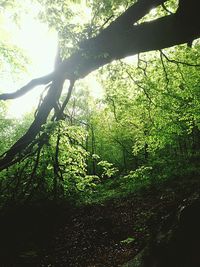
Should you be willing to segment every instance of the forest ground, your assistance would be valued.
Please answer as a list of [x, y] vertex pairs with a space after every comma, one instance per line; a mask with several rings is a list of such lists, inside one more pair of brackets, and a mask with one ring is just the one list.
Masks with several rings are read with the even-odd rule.
[[0, 213], [0, 266], [4, 267], [27, 266], [33, 266], [58, 267], [63, 266], [72, 267], [114, 267], [121, 266], [133, 258], [146, 244], [153, 232], [167, 221], [173, 220], [179, 210], [188, 204], [191, 198], [198, 198], [200, 185], [198, 177], [186, 177], [184, 178], [179, 178], [157, 185], [142, 189], [126, 197], [110, 200], [103, 203], [77, 207], [64, 203], [57, 205], [50, 202], [8, 208]]

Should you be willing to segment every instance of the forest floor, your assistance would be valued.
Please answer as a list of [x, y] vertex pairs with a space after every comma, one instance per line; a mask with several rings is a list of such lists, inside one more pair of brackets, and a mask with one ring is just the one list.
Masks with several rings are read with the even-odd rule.
[[133, 258], [144, 247], [152, 232], [159, 227], [159, 225], [187, 203], [189, 198], [197, 196], [200, 186], [199, 179], [189, 179], [170, 181], [162, 185], [152, 187], [141, 190], [123, 198], [110, 200], [102, 204], [89, 205], [82, 207], [72, 207], [71, 205], [63, 204], [58, 206], [48, 203], [42, 205], [28, 206], [17, 208], [12, 208], [5, 214], [1, 213], [0, 228], [0, 266], [5, 267], [25, 266], [42, 267], [73, 267], [114, 267], [121, 266]]

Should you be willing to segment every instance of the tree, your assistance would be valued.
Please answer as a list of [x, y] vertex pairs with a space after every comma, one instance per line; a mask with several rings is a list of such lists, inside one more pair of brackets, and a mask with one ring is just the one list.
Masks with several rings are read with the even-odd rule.
[[[26, 85], [14, 93], [0, 95], [1, 100], [13, 99], [26, 93], [37, 85], [43, 84], [48, 85], [48, 92], [46, 96], [38, 109], [37, 113], [33, 122], [28, 130], [5, 154], [0, 161], [0, 170], [4, 169], [18, 161], [25, 155], [27, 150], [41, 129], [41, 127], [46, 121], [50, 112], [54, 107], [55, 111], [54, 120], [58, 120], [70, 97], [75, 81], [84, 77], [94, 70], [117, 59], [119, 59], [142, 52], [157, 50], [184, 43], [190, 43], [200, 36], [199, 19], [198, 11], [200, 7], [200, 2], [197, 0], [179, 0], [179, 5], [175, 13], [161, 17], [153, 21], [140, 23], [140, 20], [154, 7], [165, 4], [166, 0], [139, 0], [131, 6], [107, 27], [94, 37], [88, 39], [84, 41], [80, 42], [79, 46], [75, 52], [69, 57], [56, 65], [55, 70], [50, 74], [31, 81]], [[64, 82], [67, 78], [70, 82], [68, 94], [60, 110], [57, 104], [61, 95]]]

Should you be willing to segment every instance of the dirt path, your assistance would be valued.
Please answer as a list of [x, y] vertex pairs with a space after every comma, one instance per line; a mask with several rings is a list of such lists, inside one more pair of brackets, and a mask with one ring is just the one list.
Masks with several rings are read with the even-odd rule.
[[98, 206], [86, 207], [77, 211], [70, 216], [66, 216], [66, 220], [64, 224], [56, 233], [53, 239], [49, 250], [43, 258], [40, 264], [45, 267], [49, 266], [62, 267], [60, 266], [76, 267], [116, 267], [120, 266], [131, 259], [144, 247], [150, 233], [151, 224], [156, 222], [156, 218], [152, 219], [153, 214], [161, 212], [159, 218], [164, 217], [171, 211], [177, 208], [179, 201], [174, 199], [161, 201], [161, 194], [156, 194], [153, 192], [147, 194], [135, 195], [129, 198], [109, 202], [102, 206]]
[[[152, 230], [156, 228], [167, 216], [179, 207], [185, 198], [189, 197], [194, 190], [194, 184], [187, 183], [181, 187], [178, 183], [164, 188], [164, 190], [152, 188], [130, 196], [126, 198], [109, 201], [103, 205], [96, 205], [79, 208], [64, 206], [51, 209], [42, 207], [31, 209], [30, 207], [20, 211], [15, 211], [14, 215], [8, 219], [9, 223], [0, 226], [1, 231], [0, 235], [5, 237], [0, 241], [1, 248], [8, 246], [4, 250], [8, 255], [0, 257], [1, 262], [0, 266], [5, 267], [25, 266], [28, 267], [94, 267], [116, 267], [121, 266], [126, 262], [133, 258], [145, 245]], [[5, 233], [11, 231], [10, 235]]]

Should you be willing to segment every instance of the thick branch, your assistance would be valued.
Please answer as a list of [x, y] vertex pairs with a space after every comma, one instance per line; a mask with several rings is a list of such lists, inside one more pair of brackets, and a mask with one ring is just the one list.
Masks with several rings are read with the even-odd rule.
[[196, 17], [189, 21], [185, 21], [184, 18], [177, 13], [177, 14], [170, 15], [156, 20], [138, 25], [132, 26], [122, 32], [119, 32], [115, 29], [108, 33], [102, 34], [93, 39], [89, 40], [83, 49], [64, 61], [59, 67], [58, 71], [63, 74], [65, 78], [72, 79], [73, 76], [76, 79], [82, 78], [89, 74], [92, 71], [97, 69], [102, 66], [111, 62], [116, 59], [121, 59], [127, 56], [154, 50], [158, 50], [180, 44], [186, 43], [190, 40], [200, 37], [199, 18]]
[[13, 99], [20, 97], [25, 94], [31, 90], [35, 87], [39, 85], [43, 85], [47, 84], [52, 81], [53, 77], [54, 77], [54, 73], [51, 73], [47, 75], [36, 79], [31, 80], [30, 82], [18, 90], [12, 93], [5, 93], [0, 95], [0, 100], [4, 100]]
[[138, 0], [135, 4], [130, 7], [120, 16], [113, 22], [111, 24], [106, 30], [109, 30], [115, 27], [121, 27], [123, 24], [123, 28], [126, 24], [126, 26], [131, 26], [145, 16], [151, 9], [156, 7], [160, 5], [165, 3], [168, 0]]

